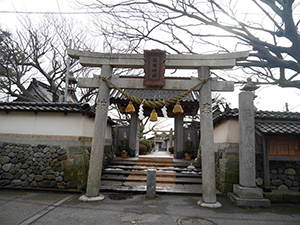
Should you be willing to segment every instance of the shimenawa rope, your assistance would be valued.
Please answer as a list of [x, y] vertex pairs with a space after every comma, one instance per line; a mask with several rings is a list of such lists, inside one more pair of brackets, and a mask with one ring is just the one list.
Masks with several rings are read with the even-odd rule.
[[160, 108], [164, 106], [167, 106], [175, 104], [178, 101], [186, 96], [193, 91], [198, 87], [202, 85], [208, 81], [211, 77], [206, 78], [196, 85], [190, 89], [186, 91], [175, 97], [169, 99], [157, 101], [150, 101], [136, 97], [135, 97], [124, 91], [120, 88], [107, 79], [111, 77], [111, 75], [107, 77], [100, 75], [99, 75], [103, 81], [107, 82], [109, 84], [116, 89], [131, 101], [136, 104], [140, 105], [143, 101], [143, 105], [148, 107], [155, 108]]

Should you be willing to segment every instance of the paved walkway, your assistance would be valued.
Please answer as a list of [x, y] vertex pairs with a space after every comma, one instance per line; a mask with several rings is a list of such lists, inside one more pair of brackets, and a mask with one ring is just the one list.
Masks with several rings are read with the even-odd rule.
[[[151, 169], [155, 169], [156, 171], [156, 186], [159, 187], [175, 187], [176, 185], [175, 181], [176, 179], [176, 173], [174, 170], [174, 165], [173, 160], [172, 158], [162, 157], [140, 157], [132, 168], [132, 170], [126, 180], [123, 184], [125, 186], [129, 186], [133, 187], [138, 186], [146, 186], [147, 184], [147, 167], [151, 167]], [[165, 168], [169, 168], [166, 171]]]
[[197, 203], [199, 196], [182, 195], [161, 195], [156, 199], [145, 199], [143, 195], [138, 195], [114, 193], [101, 193], [106, 196], [105, 200], [97, 202], [82, 202], [78, 200], [80, 194], [62, 194], [46, 192], [37, 192], [0, 190], [0, 224], [6, 225], [27, 224], [65, 224], [82, 225], [86, 224], [115, 225], [121, 224], [128, 225], [132, 224], [149, 225], [170, 225], [204, 224], [211, 225], [215, 224], [224, 225], [300, 225], [300, 210], [299, 205], [280, 205], [272, 204], [272, 208], [268, 209], [254, 209], [234, 207], [230, 201], [226, 198], [218, 198], [224, 207], [217, 209], [209, 209], [198, 206]]
[[162, 158], [173, 158], [175, 157], [168, 152], [166, 151], [155, 151], [150, 154], [148, 155], [140, 155], [139, 158], [144, 158], [144, 157], [148, 158], [150, 157], [157, 158], [155, 157]]

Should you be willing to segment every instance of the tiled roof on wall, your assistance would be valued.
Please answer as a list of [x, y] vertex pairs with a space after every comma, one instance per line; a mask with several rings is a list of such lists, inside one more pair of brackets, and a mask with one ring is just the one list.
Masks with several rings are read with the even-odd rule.
[[279, 120], [299, 120], [300, 122], [300, 113], [295, 112], [291, 112], [283, 111], [285, 112], [269, 111], [256, 111], [255, 116], [256, 119], [266, 119], [270, 120], [274, 119]]
[[284, 122], [286, 123], [278, 122], [279, 123], [273, 122], [256, 122], [255, 125], [256, 129], [262, 133], [266, 133], [281, 134], [285, 133], [286, 134], [300, 134], [300, 123], [290, 123]]
[[[294, 134], [300, 134], [300, 113], [294, 112], [290, 112], [262, 111], [255, 111], [255, 126], [257, 130], [258, 131], [262, 133], [279, 134], [283, 133]], [[216, 123], [224, 119], [227, 119], [234, 118], [238, 119], [238, 109], [231, 109], [217, 115], [214, 119], [214, 123]]]
[[53, 112], [74, 113], [80, 113], [87, 114], [90, 116], [94, 116], [95, 113], [87, 103], [83, 104], [69, 103], [56, 103], [58, 102], [53, 103], [45, 102], [41, 103], [29, 102], [0, 102], [0, 111], [10, 112], [11, 111], [21, 111], [42, 112]]
[[[283, 111], [285, 112], [271, 111], [255, 111], [255, 119], [272, 120], [299, 120], [300, 122], [300, 113], [296, 112], [289, 112]], [[214, 121], [219, 121], [217, 120], [229, 118], [238, 117], [238, 109], [231, 109], [217, 115], [214, 119]]]

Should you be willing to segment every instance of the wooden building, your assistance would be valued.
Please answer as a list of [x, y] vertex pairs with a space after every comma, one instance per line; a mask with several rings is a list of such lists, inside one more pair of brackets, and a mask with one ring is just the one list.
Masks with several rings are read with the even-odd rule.
[[[300, 139], [300, 113], [289, 112], [255, 111], [256, 163], [256, 170], [257, 184], [267, 188], [280, 188], [296, 189], [300, 187], [300, 149], [299, 145]], [[239, 127], [238, 118], [238, 109], [229, 109], [215, 117], [214, 122], [214, 141], [218, 150], [223, 154], [218, 154], [219, 160], [226, 162], [229, 165], [225, 166], [223, 162], [220, 165], [219, 184], [222, 189], [227, 189], [233, 182], [238, 183], [238, 176], [235, 175], [236, 169], [228, 170], [228, 166], [233, 169], [232, 165], [229, 161], [233, 162], [233, 164], [238, 165], [233, 161], [238, 160]], [[224, 177], [230, 177], [234, 179], [227, 179]], [[223, 175], [223, 173], [228, 175]]]

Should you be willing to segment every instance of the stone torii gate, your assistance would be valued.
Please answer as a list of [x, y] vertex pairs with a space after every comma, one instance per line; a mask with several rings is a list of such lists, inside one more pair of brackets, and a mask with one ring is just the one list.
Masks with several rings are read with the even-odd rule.
[[[200, 141], [202, 165], [202, 186], [203, 192], [202, 201], [197, 202], [200, 206], [213, 208], [222, 206], [217, 202], [216, 195], [215, 172], [215, 163], [213, 133], [212, 102], [211, 91], [234, 91], [234, 82], [228, 81], [219, 81], [210, 79], [201, 86], [200, 93], [199, 101], [200, 107], [200, 114], [201, 136]], [[91, 88], [99, 88], [97, 106], [95, 118], [94, 133], [92, 143], [92, 147], [88, 177], [87, 190], [85, 195], [80, 200], [89, 201], [101, 200], [105, 198], [99, 193], [104, 149], [105, 133], [109, 102], [110, 86], [102, 79], [98, 76], [93, 78], [79, 78], [78, 83], [78, 87]], [[185, 81], [173, 79], [166, 79], [163, 89], [168, 90], [179, 90], [184, 91], [188, 90], [196, 84], [205, 79], [210, 77], [210, 69], [225, 69], [234, 67], [237, 61], [246, 59], [250, 52], [240, 52], [225, 54], [195, 55], [166, 55], [165, 69], [198, 69], [198, 78], [191, 78]], [[68, 55], [78, 60], [82, 66], [93, 67], [101, 67], [101, 75], [108, 78], [112, 73], [112, 68], [144, 68], [144, 54], [121, 54], [99, 53], [74, 50], [68, 48]], [[143, 82], [143, 77], [139, 78], [126, 78], [113, 75], [108, 79], [118, 87], [123, 89], [147, 89]]]

